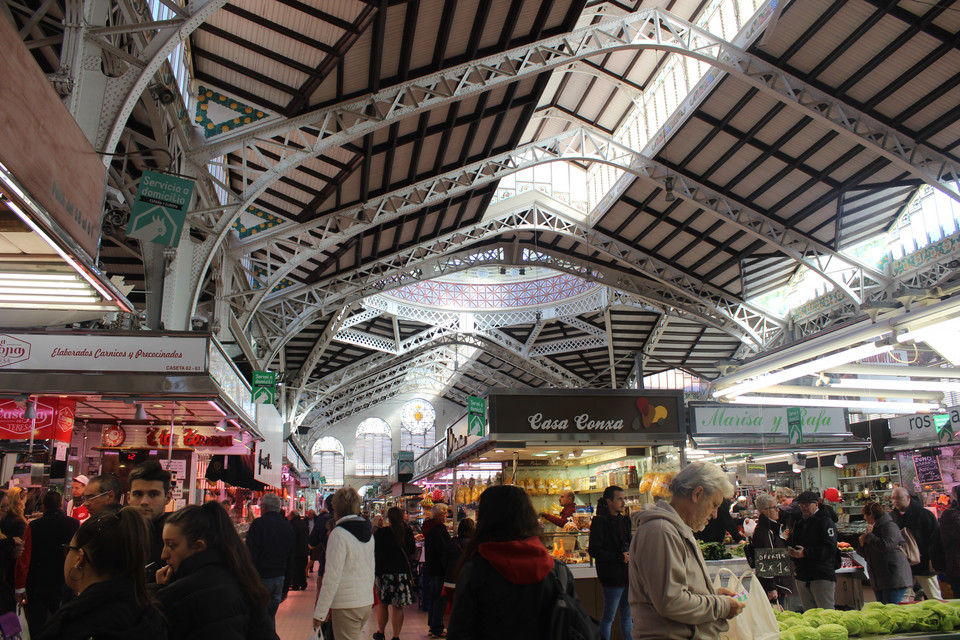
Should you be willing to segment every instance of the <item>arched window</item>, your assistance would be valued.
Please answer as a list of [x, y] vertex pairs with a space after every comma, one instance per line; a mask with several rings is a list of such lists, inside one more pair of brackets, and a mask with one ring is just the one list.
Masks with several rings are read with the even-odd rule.
[[391, 428], [387, 422], [379, 418], [369, 418], [360, 423], [356, 433], [355, 476], [384, 476], [388, 474], [392, 459], [392, 445]]
[[401, 410], [401, 436], [400, 451], [413, 451], [415, 459], [436, 443], [435, 414], [435, 409], [429, 402], [421, 398], [416, 398], [404, 404]]
[[342, 443], [334, 437], [327, 436], [320, 438], [312, 447], [312, 469], [325, 477], [325, 486], [342, 486], [344, 482], [344, 449]]

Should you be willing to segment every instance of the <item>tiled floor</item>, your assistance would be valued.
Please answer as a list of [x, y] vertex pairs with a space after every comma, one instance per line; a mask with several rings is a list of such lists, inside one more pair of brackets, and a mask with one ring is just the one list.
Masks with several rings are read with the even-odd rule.
[[[307, 591], [291, 591], [286, 599], [280, 606], [276, 620], [277, 632], [281, 640], [306, 640], [310, 634], [316, 594], [313, 584]], [[401, 640], [427, 640], [427, 614], [419, 609], [415, 604], [404, 608], [405, 618], [404, 625], [400, 635]], [[376, 624], [377, 609], [373, 608], [365, 629], [365, 638], [369, 640], [377, 629]], [[386, 635], [389, 640], [392, 634], [392, 627], [388, 621]]]

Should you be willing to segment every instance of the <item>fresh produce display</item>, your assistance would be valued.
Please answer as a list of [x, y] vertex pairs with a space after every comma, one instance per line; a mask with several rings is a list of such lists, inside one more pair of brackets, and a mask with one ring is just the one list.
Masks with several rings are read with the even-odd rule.
[[734, 546], [728, 548], [730, 554], [734, 557], [745, 557], [745, 549], [747, 542], [743, 541]]
[[862, 611], [846, 611], [811, 609], [801, 614], [788, 611], [776, 613], [782, 638], [786, 640], [843, 640], [849, 637], [863, 637], [877, 635], [887, 635], [910, 632], [938, 633], [952, 631], [960, 626], [960, 600], [941, 601], [927, 600], [919, 603], [900, 605], [886, 605], [875, 602], [866, 604]]
[[705, 560], [718, 560], [729, 559], [733, 556], [724, 545], [720, 543], [706, 543], [702, 541], [698, 541], [702, 553]]
[[838, 549], [843, 552], [853, 551], [854, 547], [849, 543], [841, 541], [842, 542], [838, 542]]

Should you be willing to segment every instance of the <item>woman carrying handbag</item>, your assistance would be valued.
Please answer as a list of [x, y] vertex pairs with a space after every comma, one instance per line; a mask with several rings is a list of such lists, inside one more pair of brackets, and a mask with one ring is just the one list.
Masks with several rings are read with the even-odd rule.
[[372, 635], [375, 640], [385, 640], [385, 632], [388, 620], [392, 618], [393, 639], [398, 640], [404, 621], [403, 607], [416, 601], [413, 572], [409, 559], [416, 551], [413, 532], [404, 521], [403, 511], [397, 507], [392, 507], [387, 512], [388, 526], [379, 528], [374, 534], [375, 550], [375, 573], [378, 587], [377, 592], [380, 602], [378, 609], [378, 631]]
[[862, 509], [867, 524], [866, 533], [860, 536], [859, 540], [862, 554], [866, 560], [871, 582], [878, 602], [886, 604], [897, 604], [902, 600], [906, 590], [914, 584], [910, 565], [903, 549], [904, 541], [900, 530], [878, 502], [867, 502]]

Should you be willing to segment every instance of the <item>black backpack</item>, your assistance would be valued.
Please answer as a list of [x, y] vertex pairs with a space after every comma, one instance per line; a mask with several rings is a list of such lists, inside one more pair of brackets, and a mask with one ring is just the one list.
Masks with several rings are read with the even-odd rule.
[[556, 561], [550, 575], [556, 589], [556, 598], [551, 608], [550, 621], [550, 633], [549, 637], [553, 640], [597, 640], [601, 638], [598, 621], [589, 616], [576, 596], [568, 593], [567, 589], [568, 573], [563, 565]]

